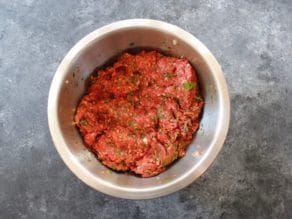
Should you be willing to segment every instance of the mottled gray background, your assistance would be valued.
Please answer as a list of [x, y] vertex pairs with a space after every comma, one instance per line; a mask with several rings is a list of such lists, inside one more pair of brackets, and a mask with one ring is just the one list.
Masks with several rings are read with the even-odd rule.
[[[217, 0], [187, 1], [91, 1], [27, 0], [23, 1], [0, 0], [0, 178], [0, 218], [210, 218], [292, 218], [292, 53], [292, 1]], [[178, 25], [198, 37], [214, 54], [222, 65], [229, 87], [232, 103], [231, 127], [224, 147], [218, 158], [209, 170], [193, 184], [177, 193], [153, 200], [139, 201], [122, 200], [104, 195], [86, 186], [71, 173], [61, 160], [54, 147], [48, 130], [46, 109], [49, 87], [57, 66], [69, 49], [84, 35], [105, 24], [125, 18], [150, 18], [162, 20]]]

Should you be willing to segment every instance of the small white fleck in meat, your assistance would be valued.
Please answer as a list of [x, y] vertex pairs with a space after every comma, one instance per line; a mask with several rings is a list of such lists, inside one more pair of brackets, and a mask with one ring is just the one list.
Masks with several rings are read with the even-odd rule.
[[173, 45], [176, 45], [177, 44], [177, 40], [175, 39], [172, 40]]
[[148, 144], [148, 140], [147, 137], [143, 137], [142, 142], [143, 140], [144, 144], [148, 145], [146, 144]]
[[67, 80], [66, 79], [65, 84], [68, 84], [69, 82], [69, 80]]

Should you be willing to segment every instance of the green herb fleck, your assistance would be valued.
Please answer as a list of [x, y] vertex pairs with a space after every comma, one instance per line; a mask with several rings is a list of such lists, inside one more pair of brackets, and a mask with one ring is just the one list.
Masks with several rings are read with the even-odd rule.
[[132, 120], [131, 120], [128, 122], [129, 126], [133, 126], [132, 127], [137, 125], [136, 121]]
[[164, 117], [163, 110], [160, 108], [158, 108], [157, 111], [157, 115], [159, 119], [163, 119]]
[[122, 154], [121, 150], [115, 150], [114, 153], [119, 156], [123, 155]]
[[203, 101], [202, 100], [201, 96], [195, 96], [195, 100], [199, 101]]
[[170, 73], [165, 73], [165, 78], [170, 79], [174, 77], [174, 74]]
[[165, 167], [170, 163], [166, 160], [163, 160], [162, 165], [164, 167]]
[[88, 124], [88, 123], [85, 119], [81, 119], [79, 122], [80, 125], [83, 126], [87, 126]]
[[195, 84], [192, 82], [187, 82], [183, 84], [184, 89], [188, 90], [188, 91], [194, 88], [195, 88]]
[[185, 133], [189, 131], [187, 124], [185, 122], [183, 129], [183, 130]]
[[[110, 166], [111, 169], [116, 171], [118, 169], [114, 166]], [[112, 172], [109, 172], [109, 174], [112, 174]]]
[[152, 170], [151, 169], [147, 169], [146, 168], [145, 173], [150, 174], [152, 173]]
[[134, 76], [131, 76], [130, 80], [133, 84], [137, 84], [138, 80], [138, 76], [136, 75], [132, 75]]
[[175, 152], [172, 157], [172, 161], [176, 160], [178, 156], [178, 154], [179, 153]]

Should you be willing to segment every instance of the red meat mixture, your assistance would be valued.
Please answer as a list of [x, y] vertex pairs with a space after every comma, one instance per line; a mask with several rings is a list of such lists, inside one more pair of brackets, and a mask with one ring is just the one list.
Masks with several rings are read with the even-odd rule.
[[199, 92], [197, 77], [195, 71], [186, 58], [177, 58], [163, 55], [156, 51], [147, 52], [143, 51], [135, 55], [125, 53], [111, 66], [97, 72], [96, 77], [91, 77], [91, 84], [86, 95], [82, 98], [75, 115], [75, 122], [87, 146], [103, 164], [116, 171], [131, 171], [143, 177], [150, 177], [161, 173], [175, 160], [184, 156], [188, 145], [192, 140], [194, 134], [199, 126], [199, 116], [203, 107], [203, 102]]

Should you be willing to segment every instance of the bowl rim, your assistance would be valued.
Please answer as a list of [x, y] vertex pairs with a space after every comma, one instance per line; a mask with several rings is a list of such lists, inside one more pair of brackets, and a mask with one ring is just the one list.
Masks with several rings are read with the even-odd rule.
[[[66, 55], [59, 66], [55, 74], [50, 87], [47, 112], [48, 114], [48, 122], [51, 135], [53, 141], [56, 149], [64, 162], [67, 166], [79, 179], [92, 188], [104, 193], [115, 197], [131, 199], [146, 199], [160, 197], [177, 191], [187, 186], [201, 176], [214, 161], [222, 147], [228, 131], [230, 120], [230, 100], [226, 81], [220, 66], [213, 54], [195, 37], [191, 34], [177, 26], [163, 21], [148, 19], [130, 19], [119, 21], [106, 25], [95, 30], [88, 34], [76, 43]], [[133, 27], [150, 28], [170, 32], [186, 42], [195, 50], [200, 54], [208, 66], [216, 82], [219, 99], [219, 103], [222, 109], [219, 113], [219, 122], [218, 127], [212, 142], [213, 146], [208, 148], [196, 168], [192, 168], [182, 176], [164, 185], [145, 189], [125, 188], [120, 186], [114, 185], [91, 175], [88, 170], [83, 167], [71, 153], [66, 144], [65, 140], [61, 134], [61, 129], [58, 122], [58, 101], [60, 89], [65, 76], [64, 72], [68, 70], [70, 63], [76, 56], [82, 50], [92, 43], [96, 38], [116, 30]]]

